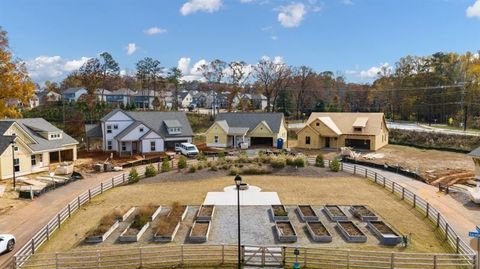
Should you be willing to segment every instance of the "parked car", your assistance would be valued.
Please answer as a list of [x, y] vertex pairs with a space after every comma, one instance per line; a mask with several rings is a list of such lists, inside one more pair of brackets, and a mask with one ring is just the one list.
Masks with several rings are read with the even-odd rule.
[[16, 240], [14, 236], [10, 234], [0, 234], [0, 254], [8, 252], [11, 252], [14, 248]]
[[176, 144], [175, 149], [175, 151], [184, 155], [188, 157], [192, 157], [198, 155], [199, 153], [199, 152], [198, 148], [194, 145], [190, 143], [179, 143], [181, 144]]

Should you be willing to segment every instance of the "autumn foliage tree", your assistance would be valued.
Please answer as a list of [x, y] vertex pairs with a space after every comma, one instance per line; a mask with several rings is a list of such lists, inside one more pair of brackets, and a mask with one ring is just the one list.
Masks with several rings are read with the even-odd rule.
[[17, 100], [23, 104], [28, 104], [33, 94], [35, 86], [28, 75], [28, 73], [23, 63], [12, 59], [12, 54], [9, 49], [9, 44], [7, 36], [7, 32], [0, 27], [0, 118], [9, 117], [19, 117], [20, 114], [16, 105], [9, 106], [9, 100]]

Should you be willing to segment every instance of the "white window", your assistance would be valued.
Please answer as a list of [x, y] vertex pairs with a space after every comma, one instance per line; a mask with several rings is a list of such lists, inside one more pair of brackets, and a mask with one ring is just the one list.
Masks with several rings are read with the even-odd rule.
[[43, 161], [43, 155], [41, 154], [38, 155], [39, 159], [38, 157], [38, 162], [42, 163]]
[[151, 149], [149, 150], [153, 152], [154, 151], [156, 151], [156, 142], [155, 141], [151, 141], [150, 144]]
[[15, 158], [13, 162], [14, 167], [14, 171], [17, 172], [21, 171], [20, 170], [20, 162], [18, 158]]
[[126, 142], [121, 142], [122, 150], [122, 151], [126, 151]]
[[18, 146], [14, 146], [14, 150], [16, 153], [19, 149]]
[[35, 155], [31, 155], [31, 165], [34, 166], [36, 165], [36, 156]]
[[107, 125], [106, 127], [107, 129], [107, 133], [112, 133], [112, 126], [111, 125]]
[[305, 139], [305, 143], [306, 145], [310, 145], [311, 141], [311, 140], [310, 136], [306, 136]]
[[218, 143], [218, 139], [219, 141], [218, 137], [219, 136], [214, 136], [214, 143]]
[[107, 143], [107, 150], [112, 150], [112, 143], [113, 145], [112, 140], [108, 140]]

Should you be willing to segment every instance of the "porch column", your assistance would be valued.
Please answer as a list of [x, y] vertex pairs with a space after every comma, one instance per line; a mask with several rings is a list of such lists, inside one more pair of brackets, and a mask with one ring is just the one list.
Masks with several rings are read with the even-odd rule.
[[58, 151], [58, 160], [60, 164], [62, 162], [61, 151]]
[[133, 156], [133, 141], [129, 142], [131, 143], [130, 152], [131, 156]]

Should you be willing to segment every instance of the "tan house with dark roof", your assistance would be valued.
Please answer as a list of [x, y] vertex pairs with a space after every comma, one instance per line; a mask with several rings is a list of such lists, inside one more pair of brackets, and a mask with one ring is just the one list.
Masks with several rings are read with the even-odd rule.
[[388, 144], [388, 130], [385, 118], [383, 113], [353, 113], [331, 112], [315, 112], [310, 115], [305, 127], [297, 132], [298, 140], [297, 147], [309, 149], [320, 149], [325, 148], [338, 149], [342, 147], [352, 147], [356, 149], [361, 149], [374, 151], [379, 149]]

